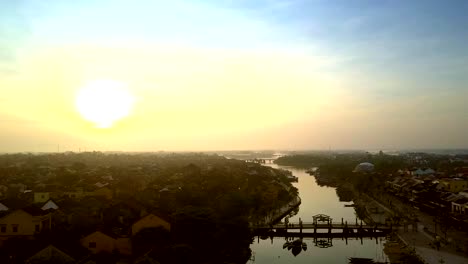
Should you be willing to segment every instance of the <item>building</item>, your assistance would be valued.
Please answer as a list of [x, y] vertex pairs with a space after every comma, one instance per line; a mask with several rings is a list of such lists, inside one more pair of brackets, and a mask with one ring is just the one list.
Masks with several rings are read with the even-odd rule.
[[119, 237], [113, 234], [101, 232], [102, 231], [97, 231], [92, 233], [80, 240], [81, 245], [86, 248], [94, 254], [102, 252], [111, 253], [117, 253], [124, 255], [131, 255], [132, 251], [131, 250], [131, 243], [129, 237]]
[[34, 192], [33, 203], [43, 203], [47, 202], [50, 198], [50, 193], [48, 192]]
[[452, 206], [452, 210], [450, 210], [454, 213], [461, 214], [468, 214], [468, 198], [464, 197], [465, 196], [461, 196], [451, 202]]
[[59, 209], [59, 207], [54, 201], [50, 200], [49, 200], [41, 207], [42, 208], [40, 209], [45, 211], [51, 209], [55, 210]]
[[78, 199], [78, 200], [83, 198], [87, 196], [88, 195], [87, 191], [86, 193], [82, 187], [76, 187], [78, 188], [73, 188], [66, 191], [64, 193], [65, 196], [74, 199]]
[[65, 264], [72, 263], [76, 263], [76, 260], [67, 254], [52, 245], [50, 245], [45, 248], [41, 250], [26, 260], [25, 263], [29, 264], [40, 263], [61, 263]]
[[111, 200], [113, 197], [113, 191], [106, 186], [102, 186], [97, 188], [92, 192], [88, 194], [89, 196], [102, 197], [108, 200]]
[[0, 237], [25, 236], [32, 236], [45, 230], [49, 230], [51, 227], [51, 218], [50, 214], [46, 212], [36, 208], [23, 208], [11, 212], [7, 214], [0, 218]]
[[136, 234], [141, 230], [145, 228], [149, 228], [162, 227], [166, 229], [166, 230], [170, 230], [171, 226], [168, 222], [159, 217], [152, 214], [150, 214], [146, 216], [135, 222], [132, 226], [132, 235]]
[[464, 179], [458, 178], [444, 178], [439, 181], [440, 188], [446, 191], [452, 192], [453, 193], [457, 193], [462, 191], [468, 188], [468, 181]]

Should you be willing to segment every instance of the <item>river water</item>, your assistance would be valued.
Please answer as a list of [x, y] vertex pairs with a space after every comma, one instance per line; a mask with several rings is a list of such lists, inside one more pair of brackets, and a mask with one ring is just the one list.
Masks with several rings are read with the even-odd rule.
[[[314, 238], [304, 238], [303, 240], [307, 245], [307, 251], [301, 251], [296, 257], [287, 249], [283, 249], [283, 245], [287, 239], [279, 237], [271, 239], [270, 238], [263, 240], [256, 237], [254, 241], [251, 245], [252, 257], [246, 264], [268, 264], [279, 263], [283, 264], [328, 263], [348, 264], [350, 257], [369, 258], [383, 262], [388, 261], [388, 259], [383, 251], [384, 238], [373, 239], [367, 238], [362, 239], [351, 238], [346, 241], [341, 238], [330, 239], [324, 238], [316, 242], [322, 241], [322, 245], [330, 247], [317, 247]], [[333, 222], [340, 222], [342, 218], [349, 223], [355, 223], [356, 219], [356, 215], [353, 207], [344, 207], [350, 202], [340, 202], [334, 187], [328, 187], [318, 186], [314, 177], [306, 173], [305, 170], [296, 168], [269, 164], [269, 166], [276, 168], [282, 168], [292, 171], [294, 176], [299, 178], [298, 182], [292, 184], [298, 188], [302, 202], [299, 208], [298, 214], [290, 218], [291, 223], [297, 223], [300, 217], [303, 222], [312, 222], [312, 216], [319, 214], [324, 214], [333, 218]]]

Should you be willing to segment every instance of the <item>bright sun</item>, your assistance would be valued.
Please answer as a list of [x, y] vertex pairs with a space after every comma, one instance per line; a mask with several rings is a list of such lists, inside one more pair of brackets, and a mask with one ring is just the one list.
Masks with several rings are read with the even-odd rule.
[[134, 100], [133, 96], [123, 83], [109, 80], [92, 81], [80, 89], [76, 98], [76, 108], [83, 118], [95, 124], [96, 128], [109, 128], [117, 121], [129, 115], [133, 106]]

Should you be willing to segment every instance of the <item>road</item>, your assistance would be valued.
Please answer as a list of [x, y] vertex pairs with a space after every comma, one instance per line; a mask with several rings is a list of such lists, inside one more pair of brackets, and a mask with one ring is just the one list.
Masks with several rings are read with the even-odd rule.
[[[432, 264], [448, 263], [453, 264], [464, 264], [468, 263], [468, 258], [465, 254], [458, 252], [455, 247], [468, 243], [468, 236], [463, 232], [451, 229], [447, 230], [447, 240], [452, 242], [448, 245], [442, 244], [439, 250], [435, 248], [434, 243], [437, 239], [433, 236], [435, 229], [434, 224], [434, 217], [409, 206], [403, 203], [399, 200], [388, 194], [380, 194], [379, 201], [385, 201], [386, 205], [364, 194], [364, 199], [367, 199], [366, 203], [370, 208], [378, 206], [383, 213], [370, 214], [373, 219], [382, 221], [382, 217], [386, 218], [390, 216], [393, 211], [388, 207], [402, 209], [409, 215], [417, 216], [418, 220], [417, 229], [400, 227], [398, 229], [397, 234], [407, 245], [415, 250], [425, 263]], [[440, 230], [436, 230], [440, 237], [446, 236]], [[430, 233], [425, 231], [425, 227], [433, 232]]]

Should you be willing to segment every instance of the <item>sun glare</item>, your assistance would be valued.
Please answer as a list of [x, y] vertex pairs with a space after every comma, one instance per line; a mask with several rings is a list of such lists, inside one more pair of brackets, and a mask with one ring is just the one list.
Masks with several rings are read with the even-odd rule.
[[110, 128], [117, 121], [128, 116], [130, 113], [133, 106], [134, 100], [133, 96], [123, 83], [115, 81], [105, 80], [100, 80], [91, 82], [80, 89], [76, 98], [76, 107], [81, 116], [86, 120], [94, 123], [97, 128]]

